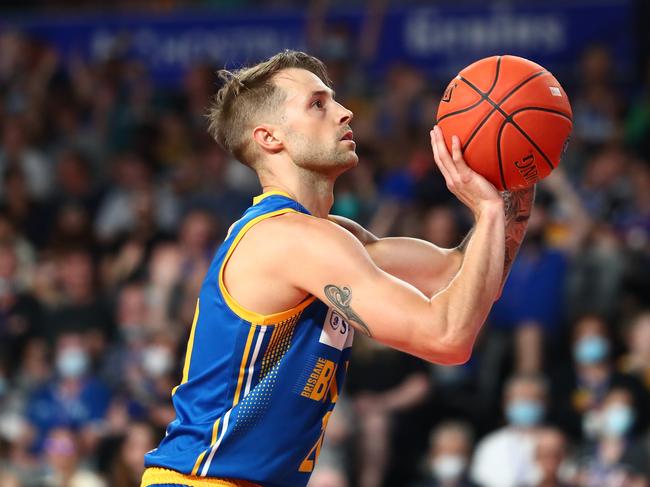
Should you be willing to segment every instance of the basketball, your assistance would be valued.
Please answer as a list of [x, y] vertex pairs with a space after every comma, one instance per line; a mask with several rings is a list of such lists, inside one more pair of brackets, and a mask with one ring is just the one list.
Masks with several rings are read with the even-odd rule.
[[456, 134], [460, 139], [464, 159], [471, 168], [485, 177], [499, 190], [511, 190], [525, 188], [548, 176], [559, 163], [567, 145], [572, 128], [572, 112], [569, 100], [563, 88], [553, 75], [543, 67], [527, 59], [510, 55], [487, 57], [470, 65], [461, 71], [448, 85], [439, 104], [436, 123], [441, 127], [447, 147], [451, 149], [451, 137]]

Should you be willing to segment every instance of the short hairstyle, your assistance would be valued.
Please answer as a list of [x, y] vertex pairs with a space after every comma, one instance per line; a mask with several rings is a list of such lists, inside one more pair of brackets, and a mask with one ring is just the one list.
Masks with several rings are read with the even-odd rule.
[[520, 372], [512, 375], [505, 381], [504, 390], [505, 395], [510, 394], [513, 388], [520, 383], [531, 383], [538, 386], [545, 397], [548, 395], [549, 389], [548, 381], [545, 376], [537, 373], [532, 373]]
[[429, 438], [429, 448], [434, 447], [444, 433], [451, 431], [456, 432], [463, 436], [468, 445], [468, 449], [471, 453], [474, 441], [474, 434], [471, 426], [467, 423], [463, 421], [449, 420], [450, 421], [445, 421], [436, 426], [431, 432]]
[[208, 122], [208, 132], [224, 150], [230, 153], [241, 162], [253, 168], [256, 158], [252, 139], [248, 132], [260, 120], [260, 115], [276, 112], [280, 103], [284, 100], [285, 93], [273, 83], [273, 77], [282, 70], [292, 68], [306, 69], [317, 76], [331, 89], [331, 81], [327, 73], [325, 65], [315, 57], [299, 51], [285, 50], [258, 64], [231, 72], [227, 70], [220, 70], [218, 74], [223, 81], [223, 85], [213, 98], [207, 114]]

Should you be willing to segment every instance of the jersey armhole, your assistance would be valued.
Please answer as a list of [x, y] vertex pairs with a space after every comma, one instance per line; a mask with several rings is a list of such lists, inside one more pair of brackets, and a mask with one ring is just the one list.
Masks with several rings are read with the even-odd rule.
[[279, 323], [294, 316], [303, 310], [317, 298], [314, 296], [308, 296], [299, 304], [287, 310], [269, 315], [264, 315], [248, 309], [243, 306], [231, 296], [225, 285], [224, 278], [224, 270], [234, 250], [247, 231], [253, 226], [261, 221], [272, 217], [291, 212], [301, 213], [292, 208], [284, 208], [264, 214], [252, 219], [243, 226], [236, 235], [227, 252], [220, 267], [218, 277], [220, 291], [226, 304], [230, 309], [234, 313], [242, 319], [249, 322], [254, 325], [271, 325]]

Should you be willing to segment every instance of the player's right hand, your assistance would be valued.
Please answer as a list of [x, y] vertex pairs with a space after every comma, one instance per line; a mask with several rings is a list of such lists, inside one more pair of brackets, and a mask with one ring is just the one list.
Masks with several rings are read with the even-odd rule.
[[430, 133], [435, 162], [443, 175], [449, 190], [472, 211], [476, 218], [483, 209], [489, 206], [503, 205], [503, 200], [494, 186], [482, 176], [470, 168], [463, 159], [459, 140], [457, 136], [452, 136], [452, 154], [447, 150], [441, 129], [437, 125]]

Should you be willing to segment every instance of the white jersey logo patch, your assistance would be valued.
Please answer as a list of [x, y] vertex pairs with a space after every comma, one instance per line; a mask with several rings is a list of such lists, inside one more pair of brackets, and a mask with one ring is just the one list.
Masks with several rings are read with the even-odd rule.
[[319, 341], [321, 343], [335, 348], [341, 351], [352, 346], [354, 334], [354, 330], [346, 319], [338, 312], [330, 308], [325, 318]]

